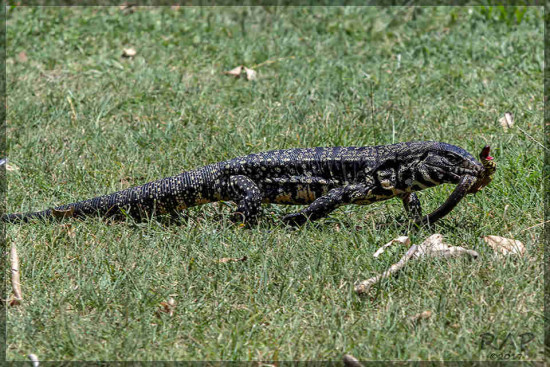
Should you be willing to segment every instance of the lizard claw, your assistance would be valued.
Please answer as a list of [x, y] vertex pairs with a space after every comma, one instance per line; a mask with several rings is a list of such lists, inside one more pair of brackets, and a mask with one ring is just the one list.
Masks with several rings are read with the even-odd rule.
[[282, 219], [283, 222], [288, 225], [293, 226], [300, 226], [304, 224], [308, 221], [308, 218], [304, 215], [303, 214], [298, 212], [299, 213], [293, 213], [285, 215]]

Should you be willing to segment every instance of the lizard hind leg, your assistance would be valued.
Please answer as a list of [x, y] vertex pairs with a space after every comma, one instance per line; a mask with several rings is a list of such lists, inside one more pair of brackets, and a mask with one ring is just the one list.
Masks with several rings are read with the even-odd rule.
[[256, 184], [248, 177], [241, 175], [230, 176], [229, 183], [231, 194], [231, 199], [236, 202], [238, 206], [236, 211], [232, 217], [232, 221], [241, 221], [246, 224], [255, 224], [261, 212], [262, 193]]

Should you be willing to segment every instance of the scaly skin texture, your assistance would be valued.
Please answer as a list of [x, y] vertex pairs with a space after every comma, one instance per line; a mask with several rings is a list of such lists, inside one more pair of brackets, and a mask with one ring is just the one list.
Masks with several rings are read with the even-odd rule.
[[[263, 152], [208, 165], [191, 171], [110, 194], [38, 212], [19, 214], [8, 214], [1, 217], [4, 222], [26, 221], [33, 218], [85, 217], [95, 215], [106, 217], [121, 217], [125, 214], [137, 218], [143, 218], [158, 214], [174, 214], [189, 207], [217, 201], [235, 201], [238, 207], [233, 218], [251, 224], [256, 222], [261, 212], [261, 203], [296, 205], [308, 205], [304, 210], [284, 216], [283, 222], [297, 226], [326, 216], [341, 205], [354, 204], [365, 205], [395, 197], [402, 199], [405, 209], [418, 224], [432, 223], [449, 213], [466, 194], [476, 192], [489, 183], [496, 166], [488, 163], [488, 147], [484, 148], [480, 157], [483, 164], [461, 148], [445, 143], [426, 141], [367, 147], [339, 147], [291, 149]], [[429, 215], [423, 216], [419, 200], [414, 192], [445, 183], [457, 184], [456, 189], [442, 206]]]

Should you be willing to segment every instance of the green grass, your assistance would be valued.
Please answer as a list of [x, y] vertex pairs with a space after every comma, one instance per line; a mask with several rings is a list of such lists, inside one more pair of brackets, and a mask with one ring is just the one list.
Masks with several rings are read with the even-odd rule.
[[[258, 228], [243, 229], [228, 220], [232, 204], [209, 205], [189, 210], [187, 219], [176, 226], [153, 220], [145, 223], [111, 223], [96, 219], [58, 224], [32, 223], [7, 227], [8, 244], [17, 246], [21, 260], [23, 305], [7, 309], [8, 359], [21, 360], [32, 352], [42, 360], [338, 360], [347, 352], [362, 360], [486, 360], [493, 350], [480, 350], [481, 334], [490, 332], [502, 339], [528, 332], [537, 335], [520, 359], [540, 359], [543, 344], [542, 299], [542, 178], [543, 54], [542, 9], [532, 8], [493, 10], [486, 8], [321, 8], [141, 8], [126, 13], [117, 8], [12, 8], [7, 11], [8, 146], [10, 163], [20, 169], [9, 173], [9, 212], [36, 210], [103, 194], [232, 157], [277, 148], [384, 144], [414, 140], [439, 140], [456, 144], [477, 155], [485, 144], [490, 144], [499, 166], [494, 182], [476, 196], [468, 196], [436, 229], [424, 229], [411, 237], [416, 244], [437, 230], [448, 242], [479, 251], [480, 260], [433, 260], [411, 263], [397, 276], [382, 282], [369, 297], [357, 297], [352, 284], [383, 271], [407, 250], [399, 247], [375, 260], [372, 255], [378, 247], [401, 234], [402, 206], [398, 199], [365, 207], [344, 207], [326, 219], [293, 232], [280, 224], [279, 217], [297, 208], [269, 206]], [[479, 237], [491, 234], [519, 239], [527, 245], [527, 256], [504, 259], [495, 256]], [[453, 188], [445, 185], [419, 194], [426, 212], [442, 203]], [[242, 64], [258, 71], [257, 81], [236, 80], [221, 73]], [[514, 114], [517, 127], [504, 133], [497, 120], [508, 110]], [[429, 309], [434, 316], [416, 326], [409, 324], [408, 317]], [[177, 303], [172, 316], [157, 311], [171, 296]], [[218, 264], [220, 257], [245, 257], [245, 262]], [[135, 47], [137, 56], [127, 60], [120, 56], [126, 47]], [[506, 345], [500, 353], [520, 353], [519, 345]]]

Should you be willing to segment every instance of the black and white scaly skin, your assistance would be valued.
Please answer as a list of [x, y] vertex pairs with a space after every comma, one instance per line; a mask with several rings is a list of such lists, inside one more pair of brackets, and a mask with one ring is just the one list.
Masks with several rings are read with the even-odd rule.
[[[340, 206], [350, 204], [364, 205], [397, 197], [401, 199], [407, 212], [420, 224], [436, 221], [452, 210], [465, 195], [480, 190], [485, 171], [484, 166], [462, 148], [445, 143], [426, 141], [367, 147], [325, 147], [278, 150], [259, 153], [212, 164], [174, 176], [127, 189], [111, 194], [42, 211], [22, 214], [8, 214], [1, 217], [4, 222], [26, 221], [33, 218], [49, 218], [62, 216], [81, 217], [96, 215], [107, 217], [120, 217], [125, 214], [138, 218], [148, 217], [155, 214], [173, 214], [189, 207], [216, 201], [235, 201], [238, 207], [234, 217], [248, 223], [255, 223], [261, 211], [261, 203], [297, 205], [308, 205], [304, 210], [283, 217], [285, 223], [297, 225], [324, 217]], [[455, 191], [443, 205], [423, 218], [419, 200], [414, 192], [445, 183], [457, 184]]]

